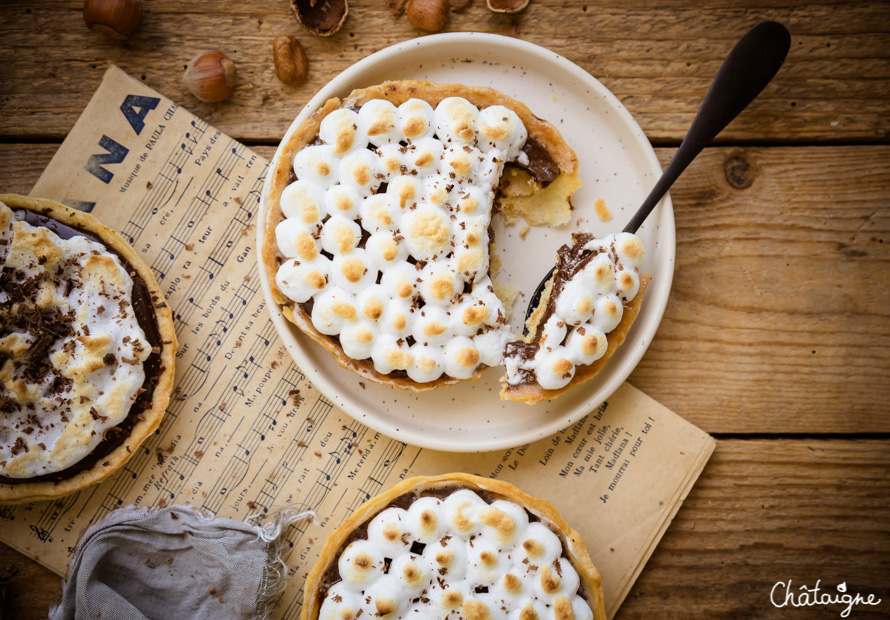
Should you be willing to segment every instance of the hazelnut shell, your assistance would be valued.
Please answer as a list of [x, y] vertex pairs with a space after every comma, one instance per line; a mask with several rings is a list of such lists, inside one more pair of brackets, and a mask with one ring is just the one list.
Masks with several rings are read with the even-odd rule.
[[342, 26], [348, 16], [348, 5], [347, 0], [291, 0], [291, 8], [298, 22], [309, 31], [318, 36], [329, 36], [337, 32]]
[[528, 6], [530, 0], [487, 0], [487, 5], [490, 10], [497, 13], [511, 14], [520, 12]]

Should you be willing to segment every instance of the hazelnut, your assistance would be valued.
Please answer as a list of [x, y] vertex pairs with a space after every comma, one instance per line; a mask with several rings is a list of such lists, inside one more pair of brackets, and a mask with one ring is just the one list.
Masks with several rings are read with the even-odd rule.
[[85, 0], [83, 8], [84, 21], [88, 28], [116, 40], [124, 40], [134, 33], [140, 24], [142, 15], [141, 0]]
[[183, 78], [183, 83], [189, 91], [201, 100], [207, 102], [219, 102], [228, 98], [234, 90], [237, 84], [237, 73], [235, 65], [226, 55], [218, 51], [213, 51], [200, 54], [194, 57], [187, 66]]
[[284, 84], [297, 85], [305, 81], [308, 71], [308, 59], [300, 42], [293, 36], [277, 36], [273, 41], [273, 57], [277, 76]]
[[435, 32], [441, 30], [445, 25], [447, 21], [450, 8], [448, 0], [409, 0], [405, 11], [410, 22], [421, 29], [430, 32]]

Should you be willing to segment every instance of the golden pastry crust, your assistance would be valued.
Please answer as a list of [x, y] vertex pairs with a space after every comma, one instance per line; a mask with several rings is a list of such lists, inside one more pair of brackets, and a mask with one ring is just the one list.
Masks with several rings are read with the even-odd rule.
[[562, 542], [565, 553], [578, 573], [595, 620], [605, 620], [604, 601], [600, 574], [592, 561], [580, 535], [565, 522], [552, 504], [530, 495], [508, 482], [481, 477], [465, 473], [450, 473], [436, 476], [420, 476], [406, 479], [385, 492], [369, 500], [358, 509], [328, 537], [320, 553], [319, 559], [308, 575], [305, 584], [301, 620], [318, 620], [321, 603], [319, 595], [326, 574], [337, 560], [342, 549], [353, 532], [388, 506], [396, 499], [411, 492], [454, 486], [490, 493], [494, 497], [513, 501], [522, 506], [551, 526]]
[[46, 216], [65, 224], [91, 233], [123, 257], [145, 282], [154, 305], [154, 311], [162, 342], [160, 374], [153, 394], [151, 406], [141, 413], [141, 417], [123, 443], [95, 465], [63, 480], [56, 481], [46, 480], [13, 484], [0, 484], [0, 504], [11, 504], [58, 498], [102, 481], [117, 470], [135, 453], [138, 446], [156, 430], [162, 421], [173, 388], [176, 339], [171, 309], [166, 303], [151, 270], [120, 235], [88, 214], [71, 209], [57, 202], [11, 194], [0, 194], [0, 201], [12, 208], [26, 209]]
[[[649, 273], [642, 273], [640, 277], [640, 287], [635, 297], [625, 306], [621, 320], [615, 328], [607, 334], [608, 348], [601, 358], [590, 364], [577, 367], [575, 374], [568, 384], [559, 389], [553, 390], [545, 389], [536, 383], [510, 385], [506, 383], [506, 374], [502, 379], [501, 399], [532, 404], [552, 399], [571, 389], [592, 379], [597, 375], [624, 341], [640, 310], [645, 291], [650, 279]], [[529, 333], [535, 333], [536, 326], [547, 318], [539, 310], [547, 306], [551, 289], [552, 278], [547, 286], [535, 311], [529, 319]]]
[[[267, 207], [261, 262], [267, 273], [274, 300], [281, 308], [284, 316], [336, 357], [338, 364], [372, 381], [401, 389], [419, 392], [466, 381], [446, 376], [427, 383], [418, 383], [405, 376], [384, 375], [376, 371], [370, 359], [356, 360], [346, 355], [337, 337], [323, 334], [315, 328], [308, 313], [284, 295], [277, 287], [276, 274], [282, 262], [276, 245], [275, 228], [284, 219], [280, 207], [281, 193], [291, 181], [294, 156], [317, 137], [322, 119], [341, 107], [356, 107], [374, 99], [385, 99], [397, 106], [412, 98], [422, 99], [434, 107], [446, 97], [461, 97], [480, 108], [495, 105], [502, 105], [516, 112], [528, 131], [549, 153], [560, 169], [560, 175], [548, 187], [554, 186], [569, 194], [564, 196], [562, 203], [567, 206], [568, 196], [581, 184], [577, 177], [577, 157], [554, 126], [534, 115], [525, 104], [493, 89], [455, 84], [445, 85], [423, 81], [407, 80], [382, 84], [354, 91], [341, 101], [336, 98], [329, 99], [292, 134], [271, 172], [269, 200]], [[533, 201], [533, 188], [519, 192], [526, 201]], [[479, 368], [469, 380], [477, 380], [483, 371]], [[517, 177], [525, 182], [531, 177]], [[503, 186], [500, 193], [505, 193]]]

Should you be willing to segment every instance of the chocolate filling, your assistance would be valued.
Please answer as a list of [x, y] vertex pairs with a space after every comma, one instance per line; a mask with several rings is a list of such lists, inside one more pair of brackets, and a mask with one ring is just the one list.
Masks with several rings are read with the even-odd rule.
[[[11, 208], [15, 214], [32, 225], [46, 227], [63, 239], [82, 236], [99, 243], [116, 255], [133, 280], [133, 287], [131, 301], [136, 318], [152, 348], [152, 352], [143, 364], [145, 379], [140, 392], [125, 418], [119, 425], [106, 430], [103, 439], [93, 451], [77, 463], [61, 471], [30, 478], [11, 478], [0, 475], [0, 482], [7, 484], [17, 484], [44, 481], [62, 481], [92, 467], [120, 446], [130, 434], [133, 428], [142, 418], [142, 412], [151, 408], [154, 391], [162, 370], [160, 353], [164, 344], [158, 325], [152, 298], [147, 284], [127, 260], [93, 233], [65, 224], [46, 215], [25, 209]], [[70, 335], [70, 318], [56, 311], [59, 316], [34, 316], [28, 328], [37, 330], [40, 335], [35, 346], [39, 353], [29, 352], [28, 358], [32, 365], [28, 372], [36, 379], [52, 371], [46, 352], [55, 340]], [[11, 270], [5, 268], [2, 275], [3, 290], [15, 289], [25, 296], [36, 282], [19, 285], [11, 281]], [[62, 389], [67, 379], [58, 376], [54, 381], [60, 381], [58, 388]]]
[[[474, 492], [484, 501], [489, 504], [499, 499], [515, 502], [511, 498], [494, 494], [484, 490], [470, 488], [458, 485], [449, 485], [430, 489], [419, 489], [397, 497], [384, 507], [380, 512], [392, 507], [407, 509], [418, 499], [422, 497], [435, 497], [441, 500], [446, 498], [456, 491], [463, 489], [468, 489]], [[338, 550], [323, 578], [317, 593], [317, 605], [321, 605], [326, 597], [329, 589], [341, 580], [338, 565], [339, 558], [348, 546], [354, 541], [366, 539], [368, 524], [380, 513], [375, 513], [351, 532], [349, 536]], [[414, 542], [411, 547], [411, 552], [420, 555], [425, 547], [422, 543]], [[530, 522], [537, 522], [541, 519], [526, 508], [525, 510]], [[583, 580], [579, 586], [578, 594], [587, 600]], [[385, 558], [385, 567], [391, 562], [391, 558]], [[567, 559], [564, 546], [561, 558]], [[562, 542], [563, 537], [557, 533]]]
[[533, 178], [544, 186], [546, 186], [558, 177], [560, 173], [559, 167], [547, 149], [538, 141], [533, 136], [529, 135], [522, 150], [527, 156], [529, 161], [527, 165], [523, 165], [516, 162], [512, 162], [508, 164], [526, 170]]
[[[538, 351], [543, 333], [543, 328], [546, 322], [555, 310], [556, 300], [564, 287], [565, 283], [586, 266], [600, 252], [596, 250], [585, 250], [584, 246], [595, 237], [590, 233], [573, 233], [573, 245], [562, 245], [557, 252], [558, 258], [552, 281], [552, 288], [546, 305], [531, 342], [514, 341], [507, 344], [505, 348], [505, 357], [516, 358], [525, 361], [532, 359]], [[522, 384], [533, 383], [537, 381], [535, 371], [527, 369], [518, 369]]]

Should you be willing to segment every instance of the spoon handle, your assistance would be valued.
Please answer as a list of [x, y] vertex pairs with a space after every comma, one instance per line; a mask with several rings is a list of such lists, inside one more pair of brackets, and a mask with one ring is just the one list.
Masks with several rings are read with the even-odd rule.
[[636, 233], [651, 211], [693, 159], [761, 92], [782, 66], [790, 47], [790, 34], [782, 24], [772, 21], [763, 21], [752, 28], [741, 38], [731, 51], [721, 67], [704, 100], [688, 132], [664, 173], [625, 228], [624, 232]]

